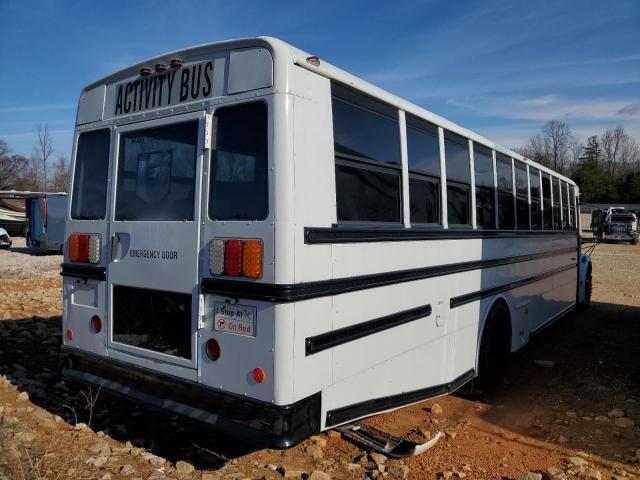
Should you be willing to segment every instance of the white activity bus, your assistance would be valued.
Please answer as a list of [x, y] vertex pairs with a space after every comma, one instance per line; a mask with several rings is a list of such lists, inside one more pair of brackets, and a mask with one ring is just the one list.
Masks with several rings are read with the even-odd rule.
[[276, 448], [288, 447], [317, 432], [350, 424], [365, 417], [451, 392], [474, 379], [486, 386], [497, 382], [508, 354], [527, 344], [531, 335], [590, 298], [590, 259], [580, 256], [578, 187], [569, 179], [275, 38], [252, 38], [200, 46], [160, 56], [115, 73], [86, 87], [80, 97], [75, 132], [64, 258], [64, 349], [68, 358], [66, 376], [201, 421], [236, 436]]

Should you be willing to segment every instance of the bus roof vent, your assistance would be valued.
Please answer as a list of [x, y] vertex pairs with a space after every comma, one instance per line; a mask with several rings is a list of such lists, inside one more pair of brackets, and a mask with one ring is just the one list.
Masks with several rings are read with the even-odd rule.
[[93, 122], [101, 121], [103, 118], [103, 112], [105, 99], [106, 85], [101, 85], [97, 87], [82, 93], [79, 100], [78, 110], [76, 124], [80, 125]]
[[228, 93], [229, 95], [273, 86], [273, 60], [269, 51], [264, 48], [254, 48], [252, 49], [237, 50], [230, 53], [230, 58], [228, 80]]

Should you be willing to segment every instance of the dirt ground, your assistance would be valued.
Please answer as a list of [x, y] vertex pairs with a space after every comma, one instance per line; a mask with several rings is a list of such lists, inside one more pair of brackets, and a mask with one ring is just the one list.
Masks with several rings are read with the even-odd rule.
[[[304, 478], [315, 480], [351, 478], [470, 479], [554, 479], [570, 478], [607, 479], [640, 478], [640, 290], [638, 283], [640, 268], [640, 247], [626, 244], [599, 244], [593, 253], [594, 271], [593, 303], [586, 312], [572, 313], [536, 337], [511, 359], [504, 385], [492, 394], [476, 397], [457, 395], [436, 399], [367, 420], [371, 424], [397, 434], [419, 438], [442, 430], [446, 436], [427, 453], [405, 460], [386, 460], [334, 433], [324, 433], [286, 451], [255, 449], [174, 416], [157, 412], [113, 396], [66, 383], [60, 378], [61, 288], [60, 255], [31, 255], [18, 238], [11, 251], [0, 250], [0, 479], [135, 479], [190, 478], [206, 480]], [[540, 360], [554, 362], [545, 368], [535, 364]]]

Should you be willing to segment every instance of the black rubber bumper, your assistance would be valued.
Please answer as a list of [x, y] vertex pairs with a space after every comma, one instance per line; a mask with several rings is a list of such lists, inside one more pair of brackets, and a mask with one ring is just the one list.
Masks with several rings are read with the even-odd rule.
[[282, 406], [256, 400], [203, 386], [194, 382], [140, 368], [133, 365], [63, 347], [67, 358], [63, 375], [67, 378], [83, 383], [100, 387], [111, 392], [203, 423], [236, 438], [264, 447], [280, 449], [292, 447], [306, 438], [320, 431], [321, 403], [320, 392], [292, 404]]

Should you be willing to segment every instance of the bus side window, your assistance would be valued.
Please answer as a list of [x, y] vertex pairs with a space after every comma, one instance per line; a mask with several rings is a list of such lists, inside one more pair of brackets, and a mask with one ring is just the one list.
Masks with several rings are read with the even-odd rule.
[[334, 145], [336, 172], [336, 192], [337, 218], [338, 222], [395, 223], [402, 223], [401, 171], [400, 150], [400, 133], [397, 109], [346, 87], [332, 83], [332, 102]]
[[529, 167], [529, 175], [531, 202], [531, 229], [542, 229], [541, 193], [540, 173], [539, 169]]
[[573, 219], [572, 224], [572, 228], [577, 231], [578, 227], [578, 222], [580, 213], [576, 199], [576, 187], [570, 185], [570, 205], [573, 213], [572, 218]]
[[437, 127], [414, 116], [407, 114], [407, 142], [409, 173], [410, 219], [412, 224], [441, 224], [440, 203], [441, 174], [440, 169], [440, 153]]
[[564, 182], [560, 185], [564, 185], [563, 192], [563, 199], [564, 221], [564, 229], [573, 229], [573, 218], [569, 190], [569, 183]]
[[445, 131], [445, 157], [447, 181], [447, 198], [448, 220], [449, 226], [462, 225], [467, 226], [471, 224], [470, 205], [471, 207], [470, 188], [470, 180], [471, 176], [470, 165], [469, 144], [468, 140], [458, 135]]
[[495, 197], [493, 167], [493, 162], [491, 150], [483, 146], [474, 143], [474, 164], [476, 207], [476, 219], [478, 228], [492, 229], [496, 229], [495, 220]]
[[558, 230], [562, 229], [561, 212], [561, 197], [562, 193], [561, 188], [561, 184], [558, 178], [552, 176], [553, 188], [553, 203], [554, 229]]
[[516, 209], [517, 229], [529, 229], [529, 210], [528, 199], [527, 166], [523, 163], [517, 160], [513, 162], [515, 167], [516, 195]]
[[548, 230], [552, 229], [553, 221], [553, 216], [551, 198], [551, 177], [547, 174], [543, 174], [542, 178], [543, 198], [543, 229]]
[[515, 214], [513, 189], [512, 163], [510, 158], [497, 154], [497, 168], [498, 198], [498, 220], [500, 229], [515, 229]]

